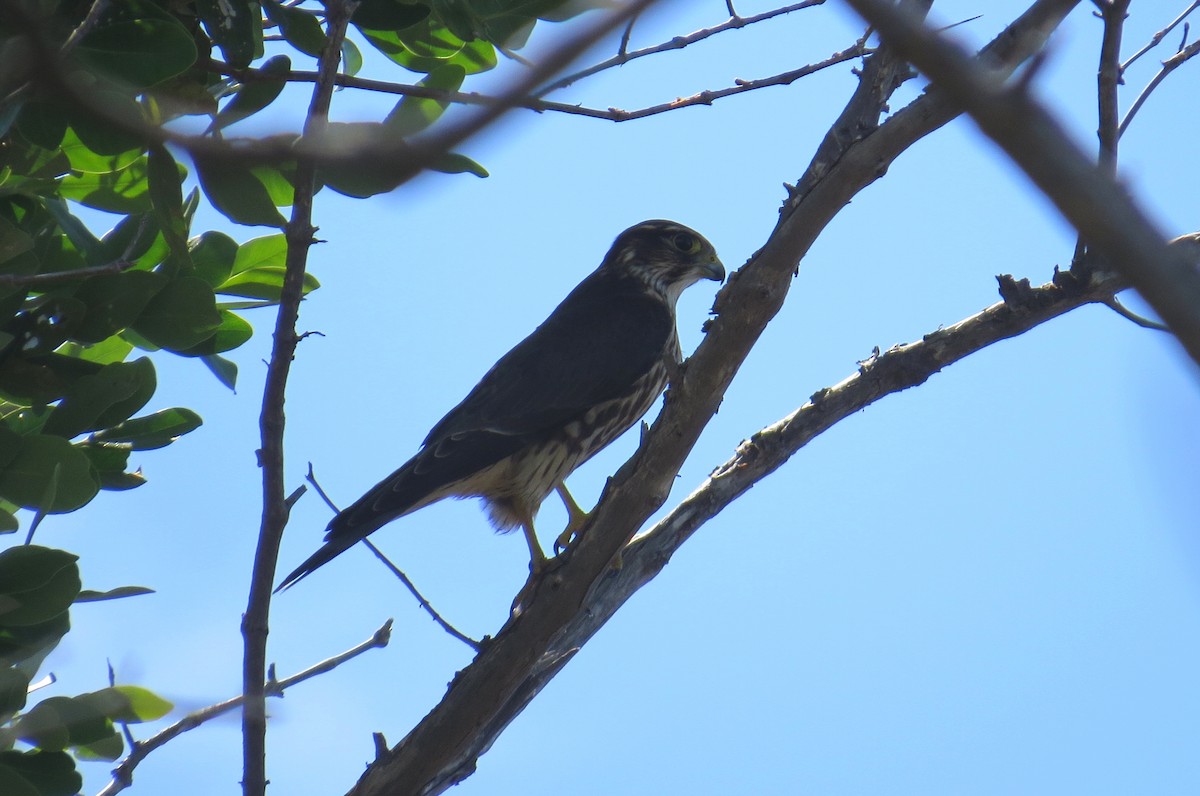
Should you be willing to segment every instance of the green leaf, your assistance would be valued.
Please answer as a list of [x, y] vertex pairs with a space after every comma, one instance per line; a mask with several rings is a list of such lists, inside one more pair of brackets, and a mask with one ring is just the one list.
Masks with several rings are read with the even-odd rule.
[[292, 6], [286, 6], [274, 0], [263, 0], [263, 9], [269, 19], [277, 24], [281, 34], [293, 47], [310, 56], [319, 57], [326, 44], [326, 37], [316, 16], [309, 12]]
[[291, 62], [287, 55], [277, 55], [267, 60], [262, 67], [254, 72], [255, 77], [243, 82], [240, 88], [220, 111], [210, 127], [210, 131], [220, 130], [260, 111], [266, 107], [279, 96], [286, 84], [283, 78], [291, 69]]
[[263, 183], [249, 170], [240, 164], [196, 158], [194, 162], [201, 186], [216, 209], [232, 221], [239, 224], [282, 227], [287, 223], [278, 211]]
[[41, 702], [18, 719], [13, 728], [14, 733], [21, 739], [46, 751], [62, 751], [70, 746], [92, 744], [114, 734], [111, 720], [103, 713], [102, 706], [83, 695], [79, 697], [51, 697]]
[[176, 352], [184, 356], [198, 357], [216, 355], [240, 347], [252, 337], [253, 327], [244, 319], [228, 310], [218, 310], [221, 318], [221, 324], [210, 336], [196, 345], [188, 349]]
[[129, 214], [146, 212], [152, 208], [146, 164], [143, 160], [118, 171], [107, 173], [91, 173], [69, 174], [61, 180], [59, 196], [96, 209], [114, 213]]
[[155, 345], [174, 351], [184, 350], [196, 345], [209, 336], [221, 324], [221, 319], [215, 307], [215, 297], [212, 289], [201, 279], [191, 276], [184, 276], [172, 281], [155, 295], [132, 328]]
[[220, 383], [236, 393], [236, 385], [238, 370], [236, 363], [216, 355], [210, 355], [199, 358], [216, 377]]
[[429, 15], [430, 10], [426, 5], [405, 0], [361, 0], [351, 19], [351, 23], [362, 29], [389, 31], [405, 28], [420, 22]]
[[40, 101], [27, 101], [20, 109], [20, 115], [15, 123], [22, 137], [39, 147], [52, 151], [62, 143], [68, 122], [66, 113], [60, 104]]
[[431, 17], [402, 31], [362, 30], [363, 34], [374, 47], [393, 61], [414, 72], [427, 73], [444, 64], [456, 64], [462, 67], [468, 75], [490, 70], [496, 66], [497, 60], [494, 46], [481, 39], [464, 43]]
[[256, 166], [251, 169], [251, 173], [263, 184], [272, 203], [277, 207], [292, 206], [294, 199], [294, 186], [295, 164], [285, 164], [281, 166], [263, 165]]
[[0, 552], [0, 627], [26, 627], [46, 622], [66, 612], [80, 591], [77, 557], [64, 551], [33, 545], [23, 545]]
[[76, 746], [74, 752], [77, 758], [81, 760], [90, 760], [111, 762], [120, 759], [124, 752], [124, 742], [122, 736], [115, 731], [93, 742]]
[[347, 75], [352, 76], [357, 75], [362, 68], [363, 64], [363, 58], [361, 52], [352, 40], [348, 39], [343, 39], [342, 46], [342, 71]]
[[149, 148], [147, 162], [149, 190], [155, 214], [168, 246], [170, 254], [171, 271], [188, 270], [192, 268], [187, 242], [189, 224], [183, 208], [181, 185], [182, 175], [177, 164], [166, 148], [160, 145], [153, 145]]
[[[74, 447], [65, 439], [58, 436], [36, 434], [22, 437], [16, 458], [0, 472], [0, 495], [25, 508], [40, 508], [52, 513], [72, 511], [88, 503], [99, 491], [99, 485], [86, 455]], [[42, 505], [49, 485], [54, 485], [54, 496], [49, 505]]]
[[286, 236], [282, 232], [252, 239], [241, 244], [236, 254], [232, 270], [232, 274], [238, 274], [251, 269], [263, 267], [282, 267], [286, 264], [287, 244]]
[[81, 377], [74, 382], [60, 403], [52, 412], [43, 429], [44, 433], [57, 435], [69, 439], [87, 431], [95, 430], [124, 421], [145, 404], [155, 388], [155, 374], [153, 365], [148, 358], [143, 357], [133, 362], [105, 365], [98, 373]]
[[73, 343], [68, 343], [60, 349], [61, 353], [69, 357], [76, 358], [101, 365], [124, 361], [132, 351], [133, 347], [129, 342], [118, 336], [112, 336], [96, 344], [84, 345]]
[[79, 557], [66, 551], [35, 545], [23, 545], [0, 551], [0, 594], [8, 595], [33, 591], [42, 588], [51, 582], [60, 571], [76, 566]]
[[140, 146], [109, 154], [101, 154], [93, 150], [81, 140], [74, 129], [66, 129], [62, 141], [61, 150], [67, 157], [73, 171], [88, 174], [109, 174], [122, 171], [144, 156]]
[[91, 438], [99, 442], [128, 444], [132, 450], [146, 450], [164, 447], [183, 435], [198, 428], [203, 422], [199, 415], [189, 409], [177, 407], [158, 411], [152, 414], [130, 420], [98, 432]]
[[76, 603], [95, 602], [112, 600], [155, 593], [154, 589], [138, 586], [123, 586], [105, 591], [81, 590], [75, 601]]
[[444, 173], [470, 173], [481, 178], [489, 177], [488, 171], [475, 161], [459, 153], [446, 153], [435, 160], [429, 165], [430, 169]]
[[45, 207], [58, 223], [73, 246], [84, 255], [85, 263], [89, 265], [100, 264], [101, 256], [101, 246], [100, 242], [80, 219], [71, 214], [65, 202], [60, 199], [46, 198]]
[[117, 91], [103, 85], [88, 90], [89, 105], [75, 104], [68, 107], [69, 124], [83, 144], [96, 153], [104, 155], [116, 155], [131, 150], [142, 150], [144, 143], [135, 131], [139, 124], [144, 124], [146, 120], [141, 106], [127, 93]]
[[95, 422], [95, 428], [108, 428], [127, 419], [144, 406], [152, 396], [157, 386], [155, 369], [150, 359], [146, 357], [141, 357], [131, 362], [105, 366], [125, 368], [128, 374], [136, 374], [137, 388], [128, 398], [118, 401], [102, 412]]
[[[263, 266], [237, 273], [224, 283], [216, 288], [216, 292], [225, 295], [233, 295], [278, 302], [280, 299], [286, 272], [283, 266]], [[321, 286], [319, 280], [305, 272], [302, 289], [305, 295]]]
[[8, 751], [0, 752], [0, 792], [8, 796], [75, 796], [83, 787], [82, 776], [76, 771], [73, 759], [66, 753], [35, 750], [26, 752]]
[[75, 58], [100, 73], [137, 88], [145, 88], [180, 74], [190, 67], [197, 59], [197, 50], [191, 35], [179, 22], [171, 18], [156, 17], [122, 21], [98, 26], [89, 33], [74, 50]]
[[0, 668], [0, 725], [4, 717], [14, 714], [25, 706], [27, 699], [30, 678], [18, 670], [10, 668]]
[[119, 222], [102, 237], [102, 256], [105, 261], [135, 261], [151, 248], [159, 234], [159, 230], [149, 213], [138, 213], [128, 215]]
[[[384, 124], [390, 132], [401, 137], [407, 137], [425, 129], [438, 119], [449, 104], [449, 100], [437, 100], [405, 95], [384, 120]], [[466, 75], [465, 70], [459, 64], [443, 64], [432, 71], [417, 85], [439, 91], [454, 92], [460, 88]]]
[[196, 6], [209, 36], [220, 49], [226, 62], [237, 68], [246, 68], [254, 59], [262, 54], [262, 20], [257, 3], [250, 0], [197, 0]]
[[100, 275], [86, 280], [73, 296], [86, 306], [86, 312], [81, 320], [74, 325], [71, 331], [72, 338], [82, 343], [98, 344], [103, 342], [135, 322], [156, 294], [168, 284], [168, 280], [159, 273], [132, 270], [123, 273]]
[[194, 270], [193, 274], [214, 288], [229, 278], [239, 246], [231, 237], [220, 232], [207, 231], [189, 241], [189, 246]]
[[116, 691], [125, 699], [125, 705], [115, 712], [109, 714], [113, 720], [128, 723], [136, 723], [157, 720], [167, 715], [174, 707], [172, 703], [162, 698], [145, 688], [131, 685], [120, 685], [104, 690], [107, 692]]

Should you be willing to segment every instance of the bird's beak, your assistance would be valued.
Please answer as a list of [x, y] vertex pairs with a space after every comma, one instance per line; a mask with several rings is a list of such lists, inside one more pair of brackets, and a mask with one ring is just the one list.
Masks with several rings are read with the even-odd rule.
[[708, 263], [705, 263], [699, 266], [698, 271], [705, 279], [709, 279], [714, 281], [723, 282], [727, 273], [722, 263], [714, 254]]

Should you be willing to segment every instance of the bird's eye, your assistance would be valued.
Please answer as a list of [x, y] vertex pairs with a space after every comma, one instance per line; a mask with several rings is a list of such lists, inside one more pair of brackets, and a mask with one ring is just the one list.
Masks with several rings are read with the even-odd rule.
[[696, 239], [693, 235], [683, 232], [673, 235], [672, 242], [675, 247], [682, 252], [689, 253], [694, 251], [697, 247], [697, 243]]

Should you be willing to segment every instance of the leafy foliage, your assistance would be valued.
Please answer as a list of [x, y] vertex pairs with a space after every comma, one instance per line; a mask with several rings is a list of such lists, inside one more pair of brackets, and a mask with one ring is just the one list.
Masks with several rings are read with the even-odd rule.
[[[221, 231], [192, 229], [197, 208], [203, 200], [236, 224], [281, 229], [293, 198], [296, 163], [286, 155], [299, 135], [277, 136], [279, 157], [255, 162], [205, 149], [181, 163], [168, 123], [188, 117], [208, 117], [203, 136], [218, 144], [233, 128], [274, 105], [296, 75], [292, 61], [318, 57], [326, 46], [323, 6], [311, 0], [123, 0], [97, 5], [71, 0], [12, 0], [0, 12], [0, 532], [15, 532], [20, 507], [41, 515], [78, 510], [103, 490], [128, 490], [146, 482], [130, 455], [167, 446], [203, 423], [197, 412], [179, 407], [147, 411], [157, 388], [154, 351], [198, 359], [232, 389], [238, 370], [223, 354], [244, 344], [254, 332], [243, 312], [280, 302], [288, 240], [277, 231], [240, 243]], [[75, 697], [54, 696], [26, 710], [26, 696], [41, 662], [68, 630], [71, 602], [145, 594], [141, 586], [82, 592], [75, 555], [28, 544], [0, 552], [0, 792], [7, 794], [75, 794], [81, 785], [72, 756], [113, 759], [123, 751], [114, 723], [157, 719], [171, 707], [142, 688], [115, 686]], [[469, 77], [496, 67], [498, 49], [519, 49], [539, 19], [561, 20], [605, 3], [601, 0], [361, 0], [352, 18], [352, 36], [342, 47], [345, 73], [354, 74], [364, 65], [358, 41], [418, 78], [423, 88], [449, 95]], [[420, 137], [443, 116], [449, 100], [405, 96], [384, 120], [329, 126], [319, 145]], [[391, 191], [409, 174], [354, 163], [320, 172], [319, 183], [354, 197]], [[461, 154], [450, 154], [431, 166], [439, 171], [487, 176], [486, 169]], [[108, 231], [96, 234], [90, 225], [111, 216]], [[304, 292], [320, 287], [315, 277], [305, 275]]]

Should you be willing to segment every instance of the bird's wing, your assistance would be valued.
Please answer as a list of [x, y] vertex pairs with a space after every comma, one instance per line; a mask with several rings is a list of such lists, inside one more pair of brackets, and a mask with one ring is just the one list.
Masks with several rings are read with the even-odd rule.
[[613, 279], [596, 272], [577, 287], [535, 331], [500, 359], [463, 401], [434, 426], [419, 453], [331, 520], [324, 545], [285, 579], [278, 589], [286, 588], [388, 522], [420, 505], [431, 495], [498, 462], [584, 414], [589, 408], [626, 394], [663, 354], [673, 329], [674, 319], [666, 303], [647, 294], [632, 280]]
[[497, 362], [466, 398], [433, 428], [423, 444], [428, 448], [459, 439], [471, 432], [485, 432], [529, 439], [553, 432], [592, 407], [627, 393], [663, 354], [675, 323], [668, 306], [630, 279], [615, 279], [596, 273], [580, 284], [556, 309], [544, 323]]

